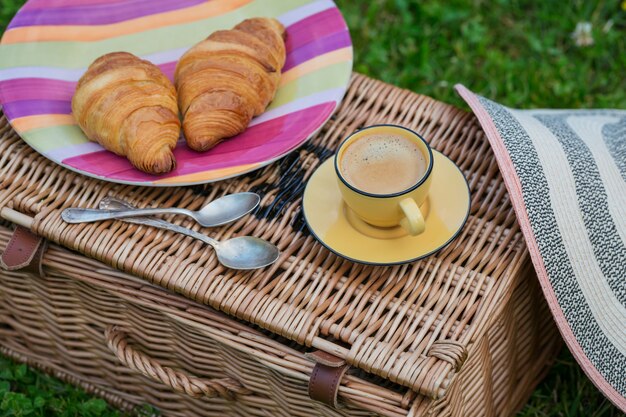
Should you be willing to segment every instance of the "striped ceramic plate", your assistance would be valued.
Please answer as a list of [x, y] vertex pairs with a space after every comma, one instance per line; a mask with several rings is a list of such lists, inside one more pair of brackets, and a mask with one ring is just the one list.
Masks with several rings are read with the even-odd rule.
[[[30, 0], [17, 14], [2, 37], [0, 48], [0, 99], [4, 112], [14, 128], [30, 146], [56, 163], [83, 174], [115, 182], [159, 186], [175, 186], [209, 182], [240, 175], [268, 164], [300, 146], [327, 121], [339, 104], [348, 85], [352, 66], [352, 47], [348, 30], [340, 12], [331, 0]], [[153, 176], [134, 169], [125, 158], [119, 157], [87, 139], [72, 118], [70, 102], [77, 80], [95, 58], [108, 52], [125, 50], [156, 63], [171, 79], [178, 58], [192, 45], [218, 29], [230, 28], [245, 18], [256, 16], [277, 17], [287, 28], [287, 59], [280, 86], [275, 99], [263, 115], [253, 120], [247, 131], [207, 152], [199, 153], [189, 150], [181, 139], [176, 149], [177, 169], [167, 175]]]

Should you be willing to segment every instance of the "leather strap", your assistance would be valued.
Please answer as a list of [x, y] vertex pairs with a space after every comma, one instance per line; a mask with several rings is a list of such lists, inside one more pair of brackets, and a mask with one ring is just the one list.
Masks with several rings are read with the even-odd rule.
[[338, 408], [337, 397], [341, 380], [350, 366], [344, 360], [333, 355], [322, 351], [313, 352], [305, 353], [306, 356], [316, 361], [316, 365], [313, 369], [309, 382], [308, 391], [311, 399], [321, 402], [334, 408]]
[[40, 276], [44, 276], [42, 265], [43, 255], [47, 245], [47, 241], [31, 232], [27, 229], [21, 226], [17, 226], [12, 236], [0, 259], [0, 266], [7, 270], [29, 272]]

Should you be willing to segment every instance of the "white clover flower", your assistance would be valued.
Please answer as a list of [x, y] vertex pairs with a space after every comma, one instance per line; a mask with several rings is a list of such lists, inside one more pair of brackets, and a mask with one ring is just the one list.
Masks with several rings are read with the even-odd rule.
[[594, 41], [592, 33], [592, 24], [589, 22], [578, 22], [575, 29], [571, 36], [574, 40], [576, 45], [580, 47], [589, 46], [594, 44]]

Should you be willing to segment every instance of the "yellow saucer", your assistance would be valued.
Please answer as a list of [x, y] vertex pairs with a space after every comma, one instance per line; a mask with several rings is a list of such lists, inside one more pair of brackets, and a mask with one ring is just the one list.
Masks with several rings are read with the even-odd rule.
[[426, 257], [445, 247], [459, 234], [467, 219], [470, 207], [470, 198], [469, 187], [463, 174], [453, 162], [441, 153], [433, 150], [434, 162], [433, 178], [427, 202], [421, 207], [426, 219], [426, 231], [418, 236], [409, 236], [400, 228], [379, 228], [371, 226], [357, 218], [343, 202], [337, 183], [337, 179], [332, 158], [324, 162], [314, 173], [308, 182], [303, 199], [303, 209], [306, 222], [313, 235], [327, 248], [338, 255], [356, 262], [377, 265], [389, 265], [406, 263]]

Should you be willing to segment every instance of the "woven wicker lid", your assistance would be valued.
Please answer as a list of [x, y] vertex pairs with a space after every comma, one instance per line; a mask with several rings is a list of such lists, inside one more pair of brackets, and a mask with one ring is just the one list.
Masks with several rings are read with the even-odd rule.
[[[142, 188], [106, 183], [81, 176], [53, 164], [29, 148], [13, 132], [4, 118], [0, 122], [0, 208], [8, 207], [34, 217], [33, 230], [44, 237], [91, 257], [300, 343], [339, 355], [353, 365], [434, 398], [442, 397], [455, 374], [463, 364], [470, 344], [482, 335], [511, 292], [511, 280], [528, 258], [523, 240], [491, 150], [473, 115], [451, 106], [356, 74], [339, 111], [312, 141], [283, 160], [244, 177], [204, 186], [164, 189]], [[306, 180], [320, 163], [332, 155], [339, 142], [358, 127], [382, 122], [402, 124], [417, 131], [462, 168], [469, 182], [472, 194], [471, 214], [461, 234], [452, 244], [434, 256], [405, 266], [375, 267], [351, 263], [329, 252], [307, 232], [299, 205]], [[175, 206], [196, 209], [222, 194], [246, 190], [258, 191], [263, 197], [260, 211], [233, 224], [206, 232], [219, 239], [248, 233], [273, 241], [283, 252], [278, 263], [262, 271], [239, 273], [219, 266], [213, 252], [200, 243], [172, 233], [116, 221], [72, 226], [61, 221], [60, 211], [68, 206], [94, 207], [107, 194], [123, 198], [141, 206]], [[196, 224], [177, 216], [170, 221], [200, 230]]]

